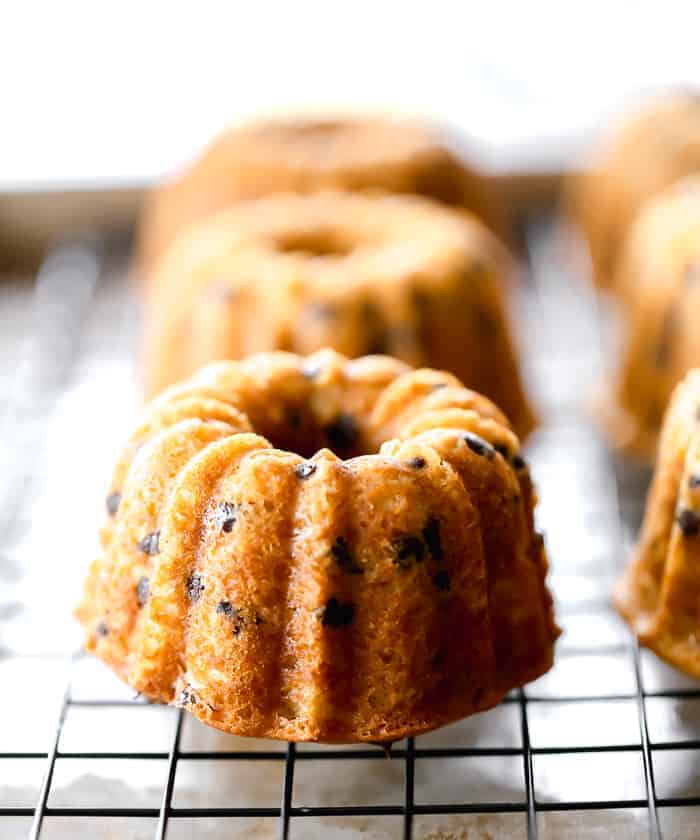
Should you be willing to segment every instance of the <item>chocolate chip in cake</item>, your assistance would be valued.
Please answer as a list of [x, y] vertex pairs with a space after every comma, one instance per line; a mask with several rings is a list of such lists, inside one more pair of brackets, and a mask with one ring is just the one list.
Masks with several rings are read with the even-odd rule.
[[465, 432], [463, 437], [467, 445], [475, 454], [491, 459], [494, 457], [495, 452], [494, 447], [482, 438], [470, 432]]
[[512, 459], [512, 464], [514, 468], [519, 471], [527, 469], [527, 464], [525, 460], [521, 455], [516, 453]]
[[155, 555], [159, 553], [159, 543], [160, 531], [155, 531], [148, 534], [141, 539], [138, 543], [138, 548], [147, 555]]
[[205, 589], [201, 575], [197, 573], [194, 573], [189, 576], [187, 583], [187, 594], [190, 601], [194, 603], [198, 601]]
[[403, 569], [408, 569], [415, 563], [419, 563], [423, 561], [425, 548], [423, 543], [417, 536], [405, 536], [396, 540], [394, 543], [396, 553], [393, 562]]
[[311, 477], [317, 470], [317, 465], [309, 462], [303, 462], [296, 465], [295, 472], [296, 477], [302, 480], [305, 480]]
[[331, 548], [331, 552], [339, 567], [345, 572], [349, 574], [363, 574], [365, 569], [358, 563], [348, 543], [343, 536], [341, 536], [336, 539]]
[[332, 449], [342, 452], [346, 452], [352, 449], [357, 443], [359, 432], [355, 418], [351, 414], [343, 413], [338, 416], [332, 423], [327, 426], [325, 430], [328, 441]]
[[450, 591], [450, 580], [448, 572], [445, 570], [440, 570], [433, 578], [433, 582], [437, 588], [441, 591]]
[[677, 521], [684, 536], [688, 537], [697, 535], [700, 531], [700, 516], [692, 510], [688, 509], [682, 509], [677, 516]]
[[109, 628], [104, 620], [99, 620], [95, 628], [95, 633], [98, 639], [103, 638], [107, 636], [109, 632]]
[[390, 343], [388, 334], [385, 332], [380, 332], [378, 331], [371, 335], [367, 343], [364, 353], [366, 355], [387, 355], [390, 351]]
[[494, 443], [493, 446], [494, 450], [499, 454], [506, 460], [508, 461], [510, 457], [510, 451], [508, 446], [502, 443]]
[[325, 606], [320, 613], [323, 625], [336, 628], [346, 626], [352, 623], [354, 616], [354, 606], [349, 603], [343, 603], [334, 597], [330, 597]]
[[142, 576], [139, 580], [136, 588], [137, 598], [140, 606], [144, 606], [148, 599], [150, 592], [149, 578], [146, 576]]
[[121, 493], [117, 492], [114, 492], [109, 494], [106, 498], [105, 502], [107, 511], [110, 516], [114, 516], [117, 512], [121, 501]]
[[444, 664], [447, 658], [447, 646], [440, 646], [436, 651], [432, 658], [431, 664], [434, 669], [441, 668]]
[[245, 619], [241, 611], [237, 609], [228, 601], [222, 601], [217, 604], [216, 613], [222, 615], [231, 620], [233, 627], [233, 631], [234, 635], [239, 635], [245, 623]]
[[444, 558], [444, 551], [441, 543], [440, 530], [440, 520], [436, 517], [430, 517], [427, 521], [422, 533], [423, 538], [433, 559], [440, 563]]
[[414, 456], [409, 459], [407, 463], [410, 468], [418, 470], [425, 468], [427, 461], [421, 456]]
[[497, 317], [492, 313], [483, 308], [475, 311], [477, 329], [482, 338], [492, 338], [499, 333], [500, 323]]
[[289, 408], [286, 412], [286, 423], [290, 428], [295, 429], [303, 428], [302, 427], [304, 423], [303, 413], [298, 409]]
[[432, 392], [448, 387], [448, 383], [446, 382], [436, 382], [438, 383], [434, 383], [429, 387]]
[[235, 525], [237, 517], [237, 507], [233, 502], [223, 501], [216, 506], [214, 514], [216, 522], [223, 532], [230, 533]]
[[700, 475], [691, 475], [688, 480], [688, 484], [691, 489], [697, 489], [700, 485]]
[[196, 696], [190, 687], [186, 686], [179, 694], [175, 701], [175, 706], [181, 708], [197, 702]]

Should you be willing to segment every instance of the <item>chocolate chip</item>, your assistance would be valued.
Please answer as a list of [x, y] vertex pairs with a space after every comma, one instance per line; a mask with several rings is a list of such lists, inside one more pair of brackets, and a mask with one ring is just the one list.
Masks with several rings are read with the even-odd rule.
[[333, 596], [327, 602], [321, 613], [323, 626], [336, 627], [346, 626], [352, 623], [354, 616], [354, 606], [349, 603], [343, 603], [339, 601]]
[[414, 469], [419, 470], [425, 468], [427, 462], [424, 457], [418, 456], [414, 456], [408, 460], [408, 466]]
[[230, 533], [232, 530], [237, 518], [237, 507], [233, 502], [223, 501], [217, 505], [214, 513], [216, 522], [223, 532]]
[[446, 646], [440, 646], [433, 656], [431, 663], [432, 667], [436, 669], [442, 667], [446, 660], [447, 656], [447, 650]]
[[175, 701], [175, 705], [178, 707], [184, 707], [190, 704], [196, 703], [197, 699], [195, 694], [189, 686], [187, 686], [179, 694]]
[[432, 557], [435, 561], [440, 562], [444, 559], [444, 551], [441, 543], [440, 532], [440, 520], [436, 517], [430, 517], [422, 531], [422, 535], [425, 542]]
[[95, 628], [95, 633], [98, 638], [103, 638], [107, 636], [109, 632], [109, 628], [104, 620], [99, 620]]
[[149, 578], [143, 575], [139, 580], [136, 588], [137, 598], [140, 606], [144, 606], [149, 597], [150, 591]]
[[358, 439], [359, 431], [355, 419], [350, 415], [345, 413], [338, 416], [325, 430], [327, 438], [332, 449], [344, 452], [352, 449], [355, 445]]
[[692, 510], [688, 509], [682, 509], [677, 517], [677, 521], [684, 536], [688, 537], [697, 535], [700, 531], [700, 516]]
[[138, 543], [138, 548], [147, 555], [155, 555], [159, 553], [159, 543], [160, 531], [155, 531], [148, 534], [141, 539]]
[[216, 611], [217, 614], [222, 614], [228, 617], [233, 617], [237, 611], [235, 609], [229, 601], [222, 601], [217, 604]]
[[450, 591], [450, 580], [448, 572], [445, 570], [440, 570], [433, 578], [433, 582], [437, 588], [441, 591]]
[[483, 338], [492, 338], [498, 334], [500, 326], [499, 320], [490, 312], [483, 309], [475, 311], [477, 329]]
[[189, 576], [187, 583], [187, 594], [190, 601], [194, 603], [199, 600], [205, 588], [200, 574], [194, 573]]
[[107, 496], [105, 501], [106, 507], [108, 514], [112, 516], [116, 514], [118, 510], [121, 500], [121, 493], [117, 492], [113, 492]]
[[523, 470], [527, 469], [527, 464], [524, 458], [520, 454], [516, 454], [513, 456], [512, 463], [513, 467], [517, 470]]
[[400, 538], [393, 543], [396, 551], [396, 555], [392, 561], [403, 569], [408, 569], [415, 563], [423, 562], [424, 556], [424, 544], [417, 536], [406, 536]]
[[475, 454], [492, 459], [494, 456], [495, 450], [489, 443], [480, 437], [470, 432], [466, 432], [463, 437], [467, 445]]
[[432, 384], [430, 388], [432, 392], [448, 387], [448, 383], [444, 382], [440, 382]]
[[245, 618], [241, 610], [236, 609], [229, 601], [222, 601], [217, 604], [216, 613], [222, 615], [231, 620], [233, 627], [233, 631], [234, 635], [239, 635], [241, 632], [245, 623]]
[[302, 427], [304, 419], [301, 411], [294, 409], [289, 409], [286, 413], [286, 422], [289, 427], [294, 429], [298, 429]]
[[697, 489], [700, 485], [700, 475], [691, 475], [688, 480], [688, 484], [691, 489]]
[[390, 350], [390, 344], [388, 335], [385, 333], [380, 333], [378, 332], [371, 336], [367, 343], [364, 353], [366, 355], [387, 355]]
[[317, 465], [309, 462], [304, 462], [296, 465], [295, 472], [296, 477], [302, 480], [310, 478], [317, 470]]
[[510, 456], [510, 451], [508, 446], [501, 443], [497, 443], [493, 445], [494, 450], [498, 453], [507, 461], [509, 460]]
[[341, 570], [350, 574], [363, 574], [365, 569], [358, 563], [347, 541], [341, 536], [336, 539], [331, 548], [331, 552]]

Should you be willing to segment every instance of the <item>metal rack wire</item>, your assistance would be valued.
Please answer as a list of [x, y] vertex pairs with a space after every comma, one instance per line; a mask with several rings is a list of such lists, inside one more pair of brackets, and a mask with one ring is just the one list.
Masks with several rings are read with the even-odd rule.
[[[86, 400], [101, 400], [105, 370], [110, 370], [109, 404], [98, 406], [97, 422], [118, 425], [129, 412], [130, 367], [139, 321], [123, 281], [123, 265], [90, 241], [68, 243], [51, 253], [34, 283], [0, 286], [0, 324], [9, 340], [2, 345], [2, 468], [0, 482], [0, 685], [5, 667], [26, 666], [25, 673], [48, 672], [47, 661], [57, 662], [53, 728], [40, 743], [0, 729], [0, 837], [96, 836], [114, 819], [111, 837], [244, 836], [255, 827], [259, 837], [330, 837], [335, 828], [364, 830], [363, 837], [418, 838], [475, 826], [505, 837], [584, 837], [601, 825], [624, 837], [692, 837], [700, 809], [700, 689], [639, 649], [609, 609], [609, 588], [638, 525], [643, 499], [644, 477], [611, 462], [581, 406], [588, 387], [604, 370], [599, 313], [589, 293], [561, 268], [550, 224], [532, 224], [527, 231], [533, 279], [519, 304], [531, 374], [546, 421], [529, 452], [542, 497], [541, 524], [548, 537], [559, 616], [565, 630], [553, 672], [507, 698], [498, 709], [436, 734], [407, 739], [394, 747], [389, 765], [381, 749], [253, 742], [220, 736], [209, 742], [181, 710], [154, 707], [101, 680], [100, 666], [74, 654], [76, 636], [45, 631], [65, 622], [49, 610], [50, 597], [34, 608], [26, 594], [49, 573], [31, 547], [38, 514], [30, 503], [42, 495], [51, 476], [51, 432], [56, 422], [78, 423]], [[139, 783], [126, 780], [126, 799], [83, 793], [100, 778], [105, 762], [160, 768], [152, 799], [139, 799]], [[128, 746], [128, 726], [110, 734], [114, 714], [143, 716], [156, 710], [168, 734], [157, 744]], [[237, 769], [239, 784], [224, 783], [220, 800], [209, 801], [209, 783], [224, 766]], [[41, 781], [28, 789], [10, 784], [12, 770], [34, 762]], [[12, 681], [13, 692], [0, 691], [0, 714], [13, 713], [28, 688]], [[188, 764], [201, 784], [194, 799], [181, 796], [181, 779]], [[81, 716], [94, 722], [86, 737], [72, 747], [69, 733], [79, 731]], [[83, 767], [68, 786], [60, 781], [64, 765]], [[67, 533], [60, 541], [60, 557], [76, 552]], [[43, 494], [50, 505], [57, 505], [55, 488]], [[341, 781], [320, 789], [323, 777]], [[260, 783], [242, 784], [254, 771]], [[65, 499], [62, 515], [78, 503]], [[255, 788], [264, 788], [269, 798], [259, 799]]]

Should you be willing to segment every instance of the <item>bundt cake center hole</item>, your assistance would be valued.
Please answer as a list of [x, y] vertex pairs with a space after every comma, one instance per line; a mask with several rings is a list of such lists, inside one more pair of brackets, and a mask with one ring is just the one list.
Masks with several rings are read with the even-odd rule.
[[353, 250], [353, 246], [350, 242], [330, 230], [320, 230], [312, 231], [296, 231], [283, 234], [277, 237], [275, 243], [277, 250], [282, 253], [293, 253], [316, 257], [330, 257], [341, 258], [346, 256]]

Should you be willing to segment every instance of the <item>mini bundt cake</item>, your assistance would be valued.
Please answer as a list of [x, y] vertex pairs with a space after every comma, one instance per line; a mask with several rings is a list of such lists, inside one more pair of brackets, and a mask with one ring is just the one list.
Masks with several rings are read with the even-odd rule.
[[639, 547], [616, 591], [616, 606], [643, 643], [659, 655], [692, 676], [700, 678], [700, 573], [700, 425], [700, 370], [694, 370], [677, 386], [665, 417], [656, 469], [648, 500]]
[[621, 363], [612, 387], [604, 386], [599, 403], [601, 417], [613, 445], [626, 453], [647, 461], [653, 461], [664, 411], [674, 387], [692, 367], [700, 365], [700, 341], [698, 337], [697, 320], [700, 313], [700, 177], [696, 176], [679, 182], [647, 205], [634, 223], [620, 261], [616, 285], [624, 310], [624, 344]]
[[531, 430], [534, 420], [522, 387], [504, 304], [504, 287], [511, 264], [503, 246], [477, 221], [417, 197], [325, 192], [309, 196], [291, 194], [272, 196], [240, 204], [189, 229], [176, 241], [161, 262], [146, 309], [146, 390], [151, 394], [187, 376], [207, 361], [237, 359], [255, 352], [282, 350], [305, 354], [327, 346], [353, 358], [367, 354], [391, 354], [413, 365], [449, 369], [466, 384], [498, 403], [522, 438]]
[[217, 728], [241, 735], [330, 742], [385, 741], [428, 730], [495, 704], [509, 691], [550, 668], [557, 631], [545, 579], [547, 566], [542, 540], [532, 527], [535, 493], [517, 441], [500, 409], [449, 374], [430, 369], [414, 370], [391, 357], [373, 356], [352, 361], [326, 349], [307, 358], [284, 353], [259, 354], [241, 362], [217, 362], [160, 395], [148, 407], [116, 467], [106, 502], [108, 518], [101, 534], [102, 552], [91, 568], [77, 615], [87, 631], [87, 647], [148, 699], [178, 704]]
[[311, 192], [321, 189], [359, 190], [378, 189], [392, 193], [423, 195], [445, 204], [469, 209], [500, 234], [504, 234], [504, 225], [494, 197], [486, 188], [484, 178], [450, 149], [440, 133], [420, 123], [404, 119], [348, 117], [336, 120], [307, 118], [267, 120], [223, 132], [184, 173], [152, 192], [147, 199], [140, 232], [139, 263], [146, 275], [150, 274], [160, 255], [183, 228], [242, 199], [255, 198], [278, 192]]
[[700, 97], [694, 92], [678, 92], [670, 95], [655, 97], [632, 115], [627, 114], [623, 120], [598, 146], [580, 174], [572, 180], [568, 198], [569, 210], [581, 226], [588, 242], [595, 282], [602, 288], [614, 290], [617, 263], [626, 234], [636, 215], [645, 202], [680, 178], [700, 171]]

